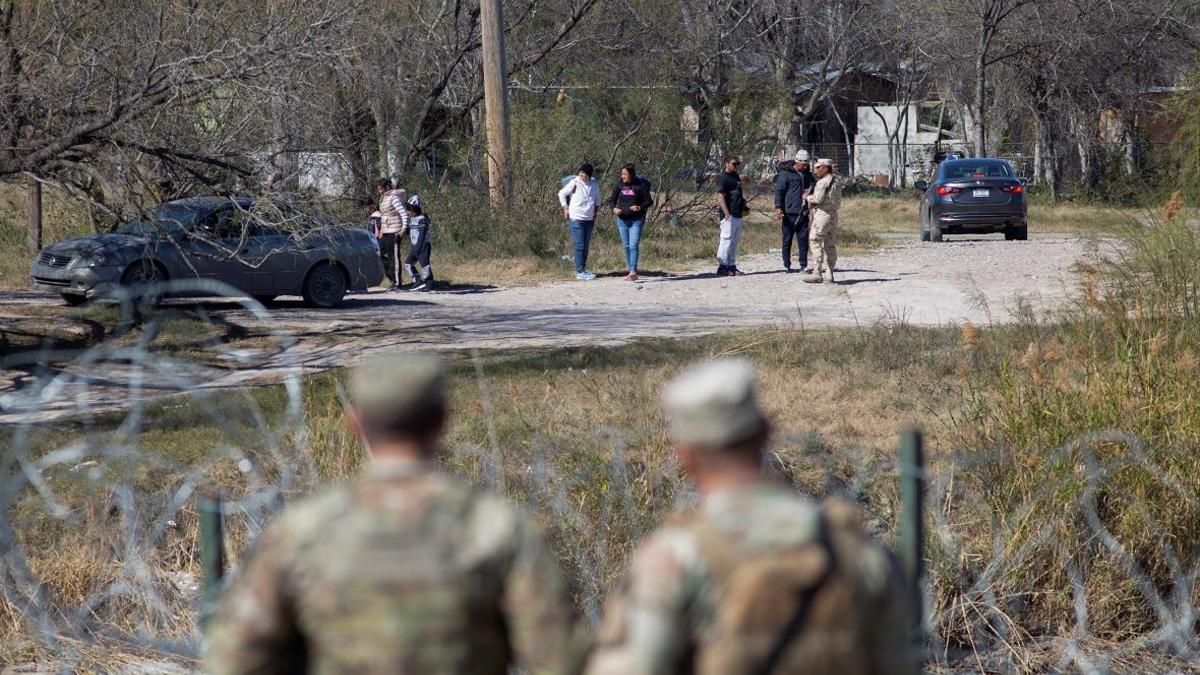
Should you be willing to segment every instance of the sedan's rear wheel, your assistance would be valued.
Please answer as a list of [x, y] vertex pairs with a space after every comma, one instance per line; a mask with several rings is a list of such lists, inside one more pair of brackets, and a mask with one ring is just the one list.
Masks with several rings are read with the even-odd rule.
[[331, 308], [337, 306], [342, 300], [346, 294], [348, 283], [345, 275], [340, 268], [332, 264], [323, 263], [316, 266], [308, 274], [304, 282], [302, 292], [303, 298], [308, 304], [322, 308]]
[[931, 220], [929, 227], [929, 233], [930, 241], [935, 242], [943, 242], [943, 234], [939, 225]]
[[1006, 227], [1004, 230], [1004, 235], [1006, 240], [1027, 240], [1028, 236], [1028, 231], [1027, 226], [1015, 226], [1013, 227]]
[[923, 242], [928, 242], [930, 239], [930, 234], [928, 230], [921, 229], [920, 234], [920, 240]]
[[70, 306], [80, 306], [87, 302], [88, 298], [83, 295], [67, 293], [63, 293], [59, 295], [65, 303]]

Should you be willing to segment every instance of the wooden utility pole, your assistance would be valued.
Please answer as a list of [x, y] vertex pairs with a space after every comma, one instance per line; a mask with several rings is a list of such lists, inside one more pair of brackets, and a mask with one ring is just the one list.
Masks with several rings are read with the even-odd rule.
[[42, 247], [42, 184], [35, 178], [29, 177], [27, 187], [27, 207], [26, 211], [27, 219], [27, 248], [30, 255], [35, 255]]
[[489, 193], [492, 207], [501, 207], [507, 205], [512, 186], [509, 159], [510, 137], [507, 92], [507, 69], [504, 42], [504, 25], [502, 0], [481, 0], [481, 12], [480, 16], [482, 35], [483, 70], [488, 151]]

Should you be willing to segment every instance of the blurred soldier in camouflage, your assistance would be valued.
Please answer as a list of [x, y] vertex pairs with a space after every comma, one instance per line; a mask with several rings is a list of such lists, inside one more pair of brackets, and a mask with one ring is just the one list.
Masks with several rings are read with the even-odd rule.
[[223, 599], [212, 629], [206, 668], [211, 673], [316, 673], [505, 674], [515, 661], [531, 673], [559, 672], [573, 621], [561, 575], [538, 530], [522, 513], [498, 497], [479, 493], [438, 471], [433, 461], [447, 416], [441, 363], [429, 358], [405, 355], [373, 364], [352, 375], [350, 424], [366, 445], [371, 458], [364, 478], [288, 508], [262, 538]]
[[911, 613], [893, 560], [862, 533], [853, 507], [839, 502], [820, 508], [764, 477], [761, 467], [770, 428], [755, 401], [753, 367], [740, 360], [719, 360], [690, 370], [666, 387], [663, 400], [677, 457], [698, 488], [702, 500], [694, 512], [678, 516], [650, 536], [634, 553], [626, 578], [609, 602], [587, 665], [588, 675], [637, 675], [687, 673], [715, 675], [806, 673], [917, 673], [920, 668], [910, 638]]
[[805, 199], [811, 208], [810, 248], [814, 256], [812, 274], [802, 280], [807, 283], [821, 283], [826, 280], [822, 276], [822, 264], [826, 264], [828, 271], [827, 281], [834, 284], [834, 269], [837, 258], [837, 252], [835, 239], [838, 223], [837, 211], [840, 206], [841, 192], [841, 181], [835, 174], [835, 168], [832, 159], [819, 159], [814, 166], [817, 182], [812, 191]]

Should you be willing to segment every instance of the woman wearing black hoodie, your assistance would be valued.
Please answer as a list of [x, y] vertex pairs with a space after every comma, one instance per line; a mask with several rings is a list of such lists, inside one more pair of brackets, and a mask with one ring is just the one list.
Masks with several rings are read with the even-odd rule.
[[637, 176], [634, 164], [630, 163], [623, 166], [621, 170], [621, 179], [613, 189], [610, 200], [616, 220], [617, 228], [626, 253], [629, 273], [624, 279], [630, 281], [638, 280], [637, 270], [640, 241], [646, 215], [652, 203], [649, 182]]

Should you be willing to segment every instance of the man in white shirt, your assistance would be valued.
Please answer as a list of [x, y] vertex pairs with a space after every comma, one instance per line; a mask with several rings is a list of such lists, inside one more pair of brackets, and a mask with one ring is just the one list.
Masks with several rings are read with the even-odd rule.
[[591, 163], [584, 163], [580, 167], [575, 178], [568, 182], [558, 193], [558, 198], [563, 211], [563, 216], [568, 222], [574, 244], [574, 252], [577, 280], [593, 280], [596, 275], [588, 271], [586, 267], [591, 238], [594, 229], [596, 210], [600, 197], [598, 182], [593, 178], [594, 168]]

